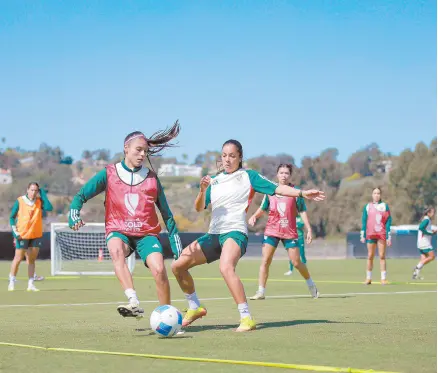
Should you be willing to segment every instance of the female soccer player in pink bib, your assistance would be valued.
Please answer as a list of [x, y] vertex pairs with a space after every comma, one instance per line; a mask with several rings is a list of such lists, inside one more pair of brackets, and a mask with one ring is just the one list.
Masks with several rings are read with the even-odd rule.
[[132, 276], [126, 263], [125, 258], [137, 251], [145, 265], [150, 269], [155, 280], [159, 304], [170, 304], [170, 287], [164, 263], [162, 246], [158, 238], [161, 228], [155, 209], [155, 205], [159, 209], [168, 230], [170, 245], [176, 259], [179, 255], [182, 249], [180, 240], [174, 218], [168, 204], [161, 184], [156, 174], [147, 167], [142, 166], [146, 158], [170, 146], [169, 142], [177, 136], [180, 128], [178, 122], [168, 131], [161, 131], [148, 138], [142, 132], [133, 132], [126, 137], [124, 143], [125, 158], [121, 162], [109, 165], [86, 183], [72, 201], [69, 216], [69, 226], [74, 230], [78, 230], [84, 224], [79, 214], [84, 203], [105, 190], [105, 225], [107, 246], [113, 262], [115, 273], [121, 284], [129, 301], [128, 305], [118, 306], [118, 312], [125, 317], [142, 317], [145, 311], [139, 307], [139, 301], [133, 283]]
[[223, 171], [213, 177], [206, 176], [201, 179], [199, 193], [195, 201], [195, 209], [199, 212], [206, 208], [210, 203], [212, 207], [212, 215], [209, 232], [185, 248], [179, 258], [172, 265], [173, 272], [188, 301], [189, 307], [183, 321], [183, 326], [188, 326], [197, 319], [207, 315], [206, 307], [201, 306], [195, 290], [194, 282], [189, 272], [190, 268], [219, 260], [220, 271], [236, 303], [240, 316], [240, 325], [236, 331], [245, 332], [256, 328], [256, 324], [250, 314], [243, 285], [235, 269], [240, 258], [245, 254], [248, 240], [246, 218], [246, 214], [255, 192], [271, 195], [276, 194], [291, 197], [302, 197], [318, 201], [324, 200], [325, 196], [323, 192], [316, 190], [301, 191], [286, 185], [279, 185], [267, 179], [256, 171], [243, 169], [242, 164], [243, 152], [242, 145], [237, 140], [228, 140], [222, 146], [222, 161]]
[[[253, 226], [258, 218], [267, 210], [269, 215], [264, 234], [264, 239], [262, 251], [263, 256], [259, 274], [259, 287], [255, 295], [249, 299], [254, 300], [260, 300], [265, 299], [265, 290], [267, 281], [269, 274], [269, 268], [276, 249], [281, 240], [288, 254], [290, 260], [306, 281], [312, 297], [318, 298], [319, 293], [310, 275], [306, 265], [300, 260], [301, 252], [299, 237], [296, 222], [297, 216], [299, 213], [307, 230], [307, 242], [309, 245], [312, 241], [312, 233], [307, 214], [305, 200], [301, 197], [287, 197], [275, 194], [273, 195], [265, 195], [261, 206], [249, 220], [249, 224]], [[298, 190], [296, 186], [291, 185], [292, 164], [280, 164], [277, 169], [277, 178], [280, 185], [287, 185]]]
[[380, 258], [381, 280], [381, 285], [387, 285], [386, 260], [386, 250], [387, 246], [391, 246], [391, 234], [390, 229], [392, 220], [388, 204], [381, 200], [381, 188], [374, 188], [372, 194], [372, 202], [364, 206], [363, 210], [362, 219], [361, 242], [367, 244], [368, 254], [366, 280], [365, 284], [370, 285], [372, 281], [372, 274], [373, 264], [376, 248], [377, 246]]

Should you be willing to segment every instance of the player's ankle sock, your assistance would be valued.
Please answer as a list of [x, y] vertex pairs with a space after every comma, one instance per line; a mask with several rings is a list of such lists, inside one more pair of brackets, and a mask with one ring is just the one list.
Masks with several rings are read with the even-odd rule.
[[372, 278], [372, 271], [368, 271], [367, 270], [366, 275], [367, 280], [371, 280]]
[[421, 262], [419, 262], [416, 267], [417, 270], [421, 270], [423, 268], [424, 264]]
[[245, 302], [245, 303], [238, 304], [238, 308], [240, 315], [241, 319], [242, 319], [249, 316], [250, 318], [251, 316], [249, 310], [248, 303]]
[[309, 279], [306, 279], [306, 283], [308, 286], [309, 287], [313, 286], [314, 284], [313, 280], [312, 280], [310, 276]]
[[189, 307], [191, 310], [195, 310], [199, 308], [200, 307], [200, 303], [198, 298], [196, 292], [195, 292], [191, 294], [185, 294], [185, 296], [188, 302], [189, 306]]
[[131, 288], [125, 290], [125, 294], [128, 299], [130, 303], [137, 304], [139, 304], [139, 301], [135, 290]]
[[258, 291], [257, 292], [264, 295], [265, 291], [265, 288], [263, 286], [259, 286], [258, 289]]
[[9, 281], [14, 282], [15, 282], [16, 278], [17, 277], [10, 274], [9, 277]]
[[32, 287], [34, 284], [34, 279], [32, 276], [30, 279], [29, 277], [28, 283], [28, 287]]
[[385, 271], [381, 271], [381, 280], [386, 280], [386, 278], [387, 272]]

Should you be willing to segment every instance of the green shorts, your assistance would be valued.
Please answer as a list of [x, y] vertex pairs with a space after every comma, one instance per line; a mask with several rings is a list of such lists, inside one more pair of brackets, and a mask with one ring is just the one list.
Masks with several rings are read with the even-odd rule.
[[431, 247], [423, 249], [419, 249], [420, 253], [426, 255], [430, 252], [431, 252], [435, 250]]
[[21, 249], [26, 250], [29, 248], [37, 247], [35, 248], [41, 248], [42, 244], [42, 237], [38, 238], [30, 239], [21, 239], [14, 238], [14, 245], [16, 249]]
[[248, 240], [247, 235], [239, 231], [232, 231], [227, 233], [221, 234], [210, 234], [208, 233], [199, 238], [197, 241], [201, 248], [207, 260], [207, 263], [211, 263], [219, 259], [221, 255], [223, 246], [226, 240], [230, 238], [235, 241], [240, 248], [241, 252], [241, 258], [246, 252]]
[[366, 243], [374, 244], [377, 244], [378, 240], [376, 239], [368, 239], [367, 238]]
[[145, 264], [147, 258], [150, 254], [155, 252], [163, 254], [163, 249], [158, 237], [149, 235], [148, 236], [140, 237], [128, 236], [123, 234], [119, 232], [111, 232], [107, 235], [106, 239], [107, 245], [109, 240], [113, 238], [117, 238], [121, 239], [124, 243], [128, 245], [130, 249], [130, 253], [125, 257], [129, 257], [134, 251], [137, 251], [141, 259]]
[[286, 250], [291, 249], [298, 248], [299, 246], [299, 240], [297, 239], [281, 239], [276, 237], [268, 236], [264, 236], [264, 239], [263, 244], [268, 244], [276, 248], [281, 240]]

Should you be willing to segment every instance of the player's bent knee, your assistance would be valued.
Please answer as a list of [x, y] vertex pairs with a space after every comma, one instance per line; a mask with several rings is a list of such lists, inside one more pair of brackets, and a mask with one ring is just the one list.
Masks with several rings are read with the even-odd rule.
[[166, 277], [166, 270], [164, 264], [165, 263], [154, 266], [151, 270], [153, 277], [157, 279], [157, 278], [161, 278]]
[[235, 273], [235, 270], [233, 266], [229, 264], [224, 264], [226, 265], [220, 265], [220, 272], [224, 278]]

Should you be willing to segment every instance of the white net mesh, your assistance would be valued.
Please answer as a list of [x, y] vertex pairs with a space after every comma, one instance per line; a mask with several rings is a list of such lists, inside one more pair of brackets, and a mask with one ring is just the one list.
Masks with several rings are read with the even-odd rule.
[[[69, 274], [79, 274], [98, 275], [113, 274], [113, 267], [110, 255], [106, 245], [104, 224], [85, 225], [77, 232], [71, 230], [67, 225], [53, 224], [52, 229], [51, 245], [52, 275]], [[133, 271], [135, 262], [135, 252], [127, 260], [131, 272]]]

